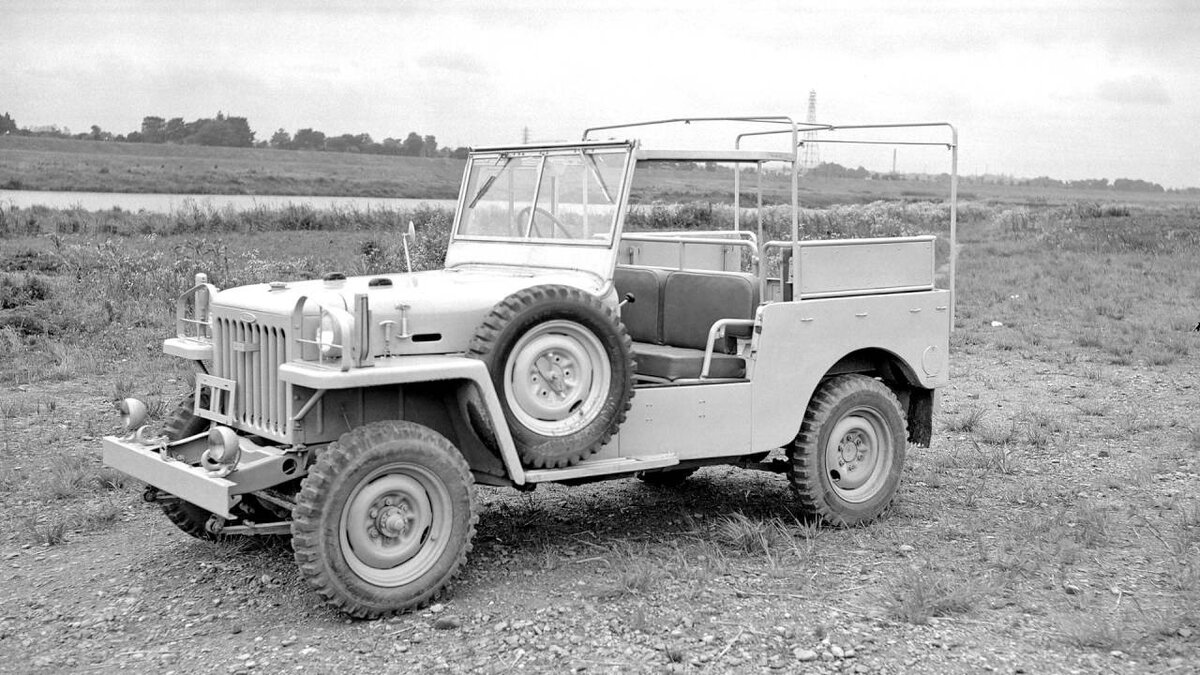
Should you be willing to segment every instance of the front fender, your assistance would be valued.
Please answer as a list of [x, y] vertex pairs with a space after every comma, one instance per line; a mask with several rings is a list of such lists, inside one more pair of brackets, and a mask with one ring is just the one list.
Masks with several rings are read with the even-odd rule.
[[287, 383], [321, 392], [328, 390], [353, 389], [443, 381], [461, 380], [474, 384], [487, 415], [480, 417], [491, 423], [490, 433], [493, 437], [510, 480], [517, 485], [526, 483], [525, 471], [521, 466], [514, 442], [506, 424], [503, 409], [486, 366], [482, 361], [458, 355], [411, 355], [376, 358], [370, 366], [341, 371], [312, 362], [294, 361], [279, 366], [279, 378]]

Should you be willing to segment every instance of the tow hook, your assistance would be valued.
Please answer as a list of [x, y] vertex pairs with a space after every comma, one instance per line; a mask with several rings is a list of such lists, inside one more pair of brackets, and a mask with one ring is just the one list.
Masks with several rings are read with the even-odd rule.
[[205, 524], [205, 530], [210, 534], [216, 536], [221, 534], [225, 527], [226, 519], [223, 518], [217, 515], [212, 515]]
[[148, 486], [142, 493], [142, 500], [148, 503], [162, 503], [179, 501], [179, 498], [164, 492], [152, 486]]

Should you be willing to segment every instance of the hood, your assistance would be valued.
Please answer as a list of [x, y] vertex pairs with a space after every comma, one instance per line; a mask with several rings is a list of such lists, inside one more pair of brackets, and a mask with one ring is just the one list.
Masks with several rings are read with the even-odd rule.
[[593, 275], [572, 271], [474, 266], [422, 272], [349, 277], [341, 280], [317, 280], [244, 286], [220, 291], [212, 300], [213, 313], [230, 316], [261, 315], [288, 319], [300, 298], [308, 298], [305, 314], [316, 314], [316, 303], [352, 312], [355, 295], [366, 294], [371, 317], [371, 344], [375, 353], [381, 353], [383, 338], [382, 321], [395, 321], [397, 335], [403, 318], [402, 313], [407, 315], [409, 339], [393, 339], [390, 350], [394, 354], [443, 353], [464, 351], [478, 326], [495, 305], [506, 297], [524, 288], [546, 284], [570, 285], [594, 294], [611, 293]]

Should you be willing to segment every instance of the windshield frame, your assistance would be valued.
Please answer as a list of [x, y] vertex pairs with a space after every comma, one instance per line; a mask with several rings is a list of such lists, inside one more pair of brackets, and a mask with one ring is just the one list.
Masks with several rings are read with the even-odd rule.
[[[624, 223], [625, 207], [633, 168], [636, 164], [636, 143], [632, 141], [593, 142], [479, 148], [472, 151], [464, 168], [463, 181], [452, 227], [451, 241], [489, 242], [508, 245], [535, 246], [612, 247]], [[580, 157], [581, 165], [598, 186], [600, 193], [612, 201], [613, 215], [606, 235], [583, 239], [560, 237], [531, 237], [537, 207], [533, 208], [520, 226], [520, 234], [516, 236], [501, 236], [466, 233], [461, 231], [466, 216], [494, 188], [498, 178], [511, 164], [513, 160], [521, 157], [537, 159], [537, 173], [534, 191], [529, 196], [533, 207], [539, 204], [548, 157]], [[619, 174], [619, 184], [613, 185], [604, 177], [597, 164], [595, 154], [605, 152], [624, 155]], [[470, 194], [472, 173], [475, 168], [488, 163], [501, 166], [498, 173], [486, 179], [474, 194]]]

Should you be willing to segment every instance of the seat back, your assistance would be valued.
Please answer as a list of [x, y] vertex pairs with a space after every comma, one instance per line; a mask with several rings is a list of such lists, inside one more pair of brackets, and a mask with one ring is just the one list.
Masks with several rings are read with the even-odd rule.
[[632, 340], [654, 344], [662, 344], [662, 286], [668, 274], [666, 270], [644, 267], [634, 267], [619, 265], [615, 268], [614, 279], [615, 289], [622, 300], [627, 293], [634, 295], [635, 301], [625, 304], [621, 310], [621, 318]]
[[[662, 285], [661, 335], [663, 343], [672, 346], [705, 350], [709, 331], [714, 323], [721, 319], [753, 319], [759, 302], [759, 287], [754, 275], [741, 273], [671, 271]], [[728, 353], [727, 341], [717, 341], [716, 350]]]

